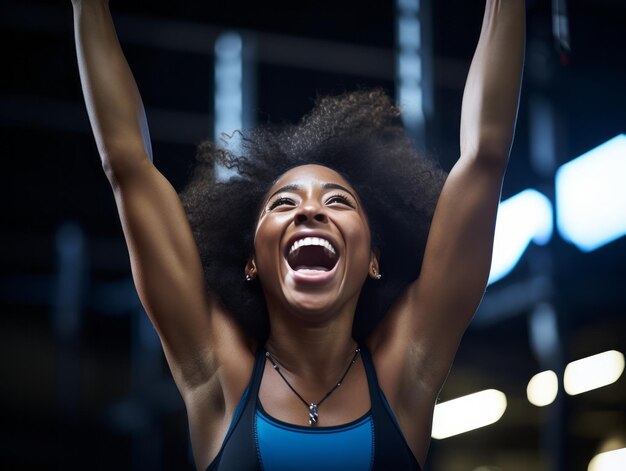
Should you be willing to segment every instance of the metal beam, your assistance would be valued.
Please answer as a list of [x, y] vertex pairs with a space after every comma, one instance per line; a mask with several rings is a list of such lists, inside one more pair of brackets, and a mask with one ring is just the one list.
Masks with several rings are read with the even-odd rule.
[[[13, 125], [72, 132], [90, 132], [89, 122], [85, 108], [82, 103], [25, 96], [14, 96], [0, 95], [0, 125]], [[159, 141], [178, 144], [188, 144], [195, 145], [201, 140], [210, 136], [210, 124], [211, 116], [207, 114], [148, 107], [147, 112], [152, 138]]]
[[[392, 50], [380, 47], [356, 45], [332, 41], [245, 30], [239, 30], [243, 36], [252, 36], [257, 48], [255, 52], [258, 61], [267, 64], [370, 78], [390, 81], [394, 81], [394, 54]], [[165, 50], [208, 55], [213, 55], [214, 40], [226, 29], [218, 26], [184, 21], [142, 18], [113, 12], [119, 38], [123, 42]], [[39, 33], [71, 34], [71, 13], [65, 8], [11, 1], [0, 4], [0, 26]], [[433, 66], [437, 73], [438, 86], [458, 89], [463, 86], [467, 65], [464, 61], [439, 58]]]

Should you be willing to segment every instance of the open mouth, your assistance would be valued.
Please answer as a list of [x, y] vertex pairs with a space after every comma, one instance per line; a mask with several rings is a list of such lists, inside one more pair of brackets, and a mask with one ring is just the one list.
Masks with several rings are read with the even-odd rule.
[[305, 238], [297, 240], [290, 247], [286, 258], [289, 265], [294, 271], [329, 271], [333, 269], [337, 263], [338, 259], [337, 251], [329, 241], [323, 238], [315, 237], [305, 237]]

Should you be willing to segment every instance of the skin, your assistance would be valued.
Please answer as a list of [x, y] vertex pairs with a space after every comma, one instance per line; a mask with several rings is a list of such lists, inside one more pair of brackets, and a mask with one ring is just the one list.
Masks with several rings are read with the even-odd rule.
[[[259, 218], [255, 235], [255, 253], [246, 267], [246, 273], [260, 278], [268, 305], [271, 328], [267, 348], [281, 362], [281, 369], [296, 389], [305, 392], [309, 402], [318, 401], [337, 382], [353, 355], [357, 343], [350, 337], [357, 301], [366, 276], [374, 276], [378, 269], [378, 262], [371, 245], [369, 228], [366, 215], [354, 190], [336, 171], [319, 165], [306, 165], [289, 170], [277, 180], [268, 195], [283, 187], [297, 185], [298, 189], [282, 191], [272, 198], [266, 198], [265, 208]], [[331, 240], [340, 255], [333, 276], [325, 282], [294, 280], [294, 273], [283, 255], [294, 237], [302, 237], [312, 233]], [[350, 371], [343, 384], [320, 408], [320, 426], [337, 425], [357, 419], [369, 410], [369, 398], [365, 374], [361, 362]], [[308, 411], [267, 362], [260, 393], [261, 403], [269, 414], [283, 421], [304, 425], [308, 424]], [[324, 188], [327, 184], [341, 185], [348, 191]], [[298, 355], [294, 359], [292, 352], [298, 350]], [[277, 201], [281, 204], [269, 210]]]
[[[368, 272], [377, 266], [376, 257], [371, 249], [369, 227], [366, 215], [354, 190], [339, 174], [329, 168], [317, 165], [305, 165], [288, 171], [278, 179], [268, 194], [272, 195], [281, 187], [297, 185], [299, 189], [281, 191], [271, 198], [267, 198], [258, 222], [255, 235], [255, 254], [251, 259], [247, 268], [249, 275], [257, 272], [263, 287], [273, 326], [287, 322], [293, 317], [313, 327], [329, 322], [332, 318], [346, 318], [350, 326], [362, 285]], [[339, 260], [331, 280], [321, 283], [317, 281], [297, 280], [284, 255], [290, 245], [289, 240], [314, 235], [332, 240], [339, 254]], [[323, 187], [329, 183], [342, 186], [349, 191]]]
[[[174, 189], [152, 164], [152, 154], [143, 105], [116, 36], [106, 0], [72, 0], [78, 62], [87, 109], [102, 162], [114, 194], [129, 251], [133, 278], [140, 298], [157, 331], [176, 384], [186, 404], [196, 466], [203, 471], [219, 451], [238, 402], [250, 378], [257, 346], [245, 335], [211, 293], [206, 292], [199, 255], [185, 214]], [[524, 54], [524, 0], [487, 0], [482, 31], [467, 79], [461, 114], [460, 157], [447, 178], [436, 208], [426, 246], [420, 277], [402, 293], [368, 340], [381, 387], [418, 462], [424, 463], [428, 448], [434, 403], [447, 375], [462, 336], [483, 295], [489, 271], [497, 206], [514, 130]], [[294, 202], [259, 215], [254, 252], [241, 272], [260, 278], [267, 301], [272, 328], [267, 348], [274, 353], [291, 384], [309, 400], [319, 400], [342, 374], [356, 345], [350, 334], [357, 299], [364, 280], [378, 270], [378, 259], [371, 247], [367, 219], [355, 195], [353, 209], [331, 200], [323, 185], [329, 182], [353, 190], [339, 174], [327, 168], [309, 164], [282, 174], [268, 195], [286, 185], [298, 184], [300, 189], [283, 193]], [[326, 284], [297, 283], [284, 262], [284, 245], [294, 232], [307, 229], [326, 232], [335, 239], [341, 256], [334, 274]], [[320, 426], [351, 422], [365, 413], [370, 405], [363, 364], [359, 360], [342, 385], [320, 408]], [[287, 422], [302, 424], [308, 411], [267, 364], [260, 391], [261, 402], [269, 414]]]

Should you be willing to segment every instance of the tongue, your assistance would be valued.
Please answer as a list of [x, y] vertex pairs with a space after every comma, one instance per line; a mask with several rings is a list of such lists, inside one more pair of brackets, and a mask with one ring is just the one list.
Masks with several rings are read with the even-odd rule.
[[324, 248], [319, 246], [306, 246], [297, 249], [289, 255], [288, 262], [292, 268], [297, 271], [305, 270], [312, 271], [328, 271], [334, 267], [335, 261], [329, 258]]

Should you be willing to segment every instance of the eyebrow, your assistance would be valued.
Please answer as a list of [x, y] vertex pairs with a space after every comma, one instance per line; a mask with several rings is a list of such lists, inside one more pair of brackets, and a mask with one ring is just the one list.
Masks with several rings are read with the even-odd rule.
[[[303, 187], [297, 184], [289, 184], [280, 188], [271, 195], [268, 200], [273, 198], [276, 195], [282, 192], [287, 192], [292, 191], [294, 192], [302, 189]], [[339, 184], [335, 183], [324, 183], [322, 186], [323, 189], [334, 189], [344, 191], [351, 195], [357, 202], [358, 200], [352, 191], [349, 190], [345, 187]]]

